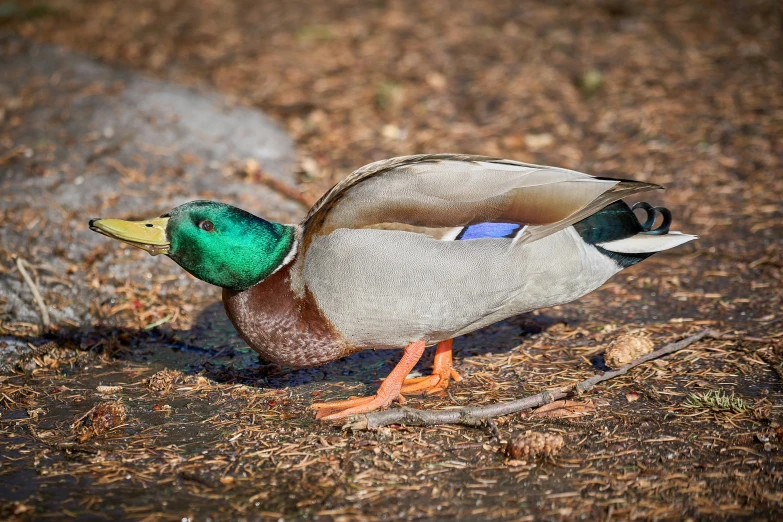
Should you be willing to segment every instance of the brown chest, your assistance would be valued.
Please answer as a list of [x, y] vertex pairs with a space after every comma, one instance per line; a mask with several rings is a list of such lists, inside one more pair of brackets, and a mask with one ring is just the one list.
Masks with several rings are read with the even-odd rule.
[[227, 314], [239, 334], [263, 359], [277, 364], [295, 367], [308, 367], [322, 365], [354, 352], [320, 311], [312, 295], [306, 290], [303, 297], [297, 297], [290, 287], [290, 263], [276, 272], [260, 283], [246, 290], [239, 292], [223, 289], [223, 301]]

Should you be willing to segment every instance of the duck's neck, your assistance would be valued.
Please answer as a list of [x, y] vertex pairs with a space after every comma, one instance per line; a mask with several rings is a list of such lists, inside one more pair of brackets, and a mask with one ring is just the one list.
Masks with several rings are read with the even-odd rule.
[[274, 228], [274, 241], [269, 241], [265, 244], [258, 245], [257, 261], [249, 275], [243, 281], [236, 281], [230, 286], [224, 288], [243, 291], [263, 281], [289, 263], [295, 258], [298, 248], [297, 231], [295, 226], [276, 223], [270, 223]]
[[259, 279], [255, 284], [264, 280], [268, 277], [289, 265], [295, 260], [298, 252], [301, 235], [299, 227], [292, 225], [282, 225], [285, 229], [284, 235], [287, 245], [279, 261], [275, 264], [270, 272]]

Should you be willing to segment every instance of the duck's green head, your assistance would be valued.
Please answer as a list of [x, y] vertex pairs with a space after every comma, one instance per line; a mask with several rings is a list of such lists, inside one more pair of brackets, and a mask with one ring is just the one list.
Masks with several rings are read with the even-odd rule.
[[126, 221], [114, 219], [94, 219], [90, 221], [90, 229], [145, 250], [152, 255], [166, 254], [187, 271], [199, 279], [224, 288], [240, 291], [249, 288], [265, 278], [281, 265], [295, 245], [295, 227], [267, 221], [236, 207], [213, 201], [193, 201], [175, 208], [158, 218], [142, 221]]

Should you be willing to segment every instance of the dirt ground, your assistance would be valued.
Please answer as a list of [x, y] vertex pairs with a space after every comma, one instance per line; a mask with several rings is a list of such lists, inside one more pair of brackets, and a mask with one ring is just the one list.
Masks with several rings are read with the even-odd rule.
[[[578, 381], [605, 369], [602, 353], [620, 333], [642, 331], [659, 346], [707, 327], [735, 335], [736, 340], [706, 340], [594, 388], [564, 414], [515, 414], [497, 420], [498, 430], [448, 426], [353, 432], [315, 422], [310, 402], [371, 392], [396, 362], [394, 353], [363, 353], [321, 368], [295, 371], [262, 363], [235, 335], [212, 291], [198, 283], [99, 270], [101, 259], [120, 246], [105, 245], [83, 261], [51, 274], [34, 250], [17, 243], [0, 245], [0, 272], [21, 282], [14, 255], [28, 259], [51, 307], [67, 305], [49, 279], [81, 280], [113, 297], [91, 300], [82, 321], [64, 321], [42, 336], [38, 323], [0, 314], [0, 354], [35, 347], [20, 358], [9, 358], [0, 378], [0, 519], [257, 520], [780, 520], [783, 516], [783, 281], [783, 8], [779, 1], [569, 1], [427, 2], [407, 1], [337, 2], [218, 0], [28, 0], [0, 3], [0, 30], [29, 40], [54, 44], [173, 83], [210, 87], [232, 98], [237, 106], [259, 108], [277, 120], [295, 140], [299, 157], [294, 187], [310, 202], [356, 167], [384, 157], [423, 152], [476, 153], [573, 168], [593, 174], [657, 182], [668, 188], [652, 200], [673, 210], [674, 228], [701, 235], [699, 241], [646, 260], [575, 303], [512, 319], [455, 340], [456, 367], [465, 378], [441, 397], [410, 397], [409, 406], [431, 408], [494, 403]], [[24, 126], [25, 92], [0, 101], [0, 169], [27, 162], [18, 129]], [[548, 457], [507, 459], [503, 451], [506, 442], [527, 429], [563, 436], [563, 448]], [[2, 208], [3, 227], [46, 239], [48, 221]], [[141, 181], [154, 181], [157, 192], [183, 182], [141, 171]], [[29, 177], [59, 166], [56, 156], [24, 171]], [[142, 260], [142, 252], [126, 254], [125, 261]], [[431, 356], [417, 367], [427, 373]], [[269, 213], [292, 213], [274, 206]]]

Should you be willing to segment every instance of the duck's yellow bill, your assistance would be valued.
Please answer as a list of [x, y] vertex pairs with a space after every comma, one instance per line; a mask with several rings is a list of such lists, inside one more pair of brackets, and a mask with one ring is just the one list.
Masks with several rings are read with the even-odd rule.
[[144, 221], [128, 221], [116, 219], [92, 219], [89, 224], [90, 229], [111, 238], [119, 240], [146, 251], [154, 256], [168, 253], [170, 245], [166, 235], [166, 228], [169, 220], [168, 216]]

